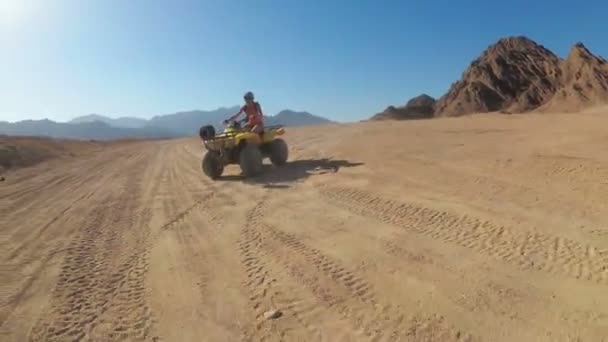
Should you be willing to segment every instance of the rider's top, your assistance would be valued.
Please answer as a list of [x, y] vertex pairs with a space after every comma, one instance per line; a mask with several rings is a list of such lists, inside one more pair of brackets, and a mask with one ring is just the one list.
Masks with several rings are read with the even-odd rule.
[[254, 125], [263, 124], [263, 119], [261, 107], [259, 103], [255, 102], [250, 105], [246, 104], [241, 108], [240, 112], [244, 112], [247, 116], [249, 125]]

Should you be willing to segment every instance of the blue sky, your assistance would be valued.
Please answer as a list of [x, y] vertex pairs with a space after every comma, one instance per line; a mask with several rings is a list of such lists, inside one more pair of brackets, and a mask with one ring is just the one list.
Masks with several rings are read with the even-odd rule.
[[366, 118], [392, 104], [404, 104], [409, 98], [424, 92], [437, 97], [443, 94], [475, 57], [499, 38], [510, 35], [526, 35], [562, 56], [566, 55], [571, 45], [580, 39], [594, 53], [608, 57], [607, 25], [608, 1], [588, 0], [582, 2], [553, 0], [471, 1], [464, 0], [394, 1], [341, 0], [329, 1], [264, 0], [248, 1], [214, 0], [0, 0], [0, 120], [14, 121], [29, 118], [48, 118], [61, 121], [89, 113], [145, 117], [194, 109], [209, 109], [240, 104], [245, 90], [253, 90], [269, 115], [285, 108], [308, 111], [344, 122]]

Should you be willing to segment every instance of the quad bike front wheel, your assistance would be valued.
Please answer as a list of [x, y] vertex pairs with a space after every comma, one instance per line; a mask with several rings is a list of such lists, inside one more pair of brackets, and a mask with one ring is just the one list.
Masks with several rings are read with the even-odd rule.
[[258, 146], [254, 144], [248, 144], [240, 151], [239, 160], [239, 164], [244, 176], [248, 178], [253, 177], [258, 175], [262, 172], [263, 162], [263, 156]]
[[219, 178], [223, 174], [224, 166], [219, 156], [216, 152], [208, 151], [203, 158], [202, 163], [202, 169], [205, 174], [210, 178], [214, 180]]
[[274, 166], [281, 166], [285, 164], [288, 158], [288, 149], [287, 145], [285, 141], [281, 139], [277, 139], [272, 141], [270, 147], [270, 159]]

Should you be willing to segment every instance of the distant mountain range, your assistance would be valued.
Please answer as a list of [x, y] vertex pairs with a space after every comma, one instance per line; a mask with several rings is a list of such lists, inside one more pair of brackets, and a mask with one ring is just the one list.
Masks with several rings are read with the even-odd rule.
[[[155, 116], [149, 120], [129, 117], [111, 118], [102, 115], [94, 114], [79, 117], [67, 122], [57, 122], [49, 120], [26, 120], [13, 123], [5, 122], [0, 122], [0, 134], [18, 136], [45, 136], [57, 138], [107, 140], [126, 138], [171, 138], [197, 135], [200, 127], [207, 124], [215, 125], [218, 130], [222, 129], [221, 123], [225, 119], [239, 110], [238, 106], [207, 111], [198, 110], [164, 115]], [[265, 116], [265, 125], [274, 125], [279, 124], [289, 127], [328, 124], [333, 122], [322, 117], [313, 115], [307, 112], [298, 112], [290, 110], [284, 110], [273, 116]]]
[[110, 126], [121, 128], [142, 128], [146, 126], [148, 122], [147, 120], [139, 118], [131, 117], [110, 118], [102, 115], [94, 114], [82, 116], [69, 121], [69, 123], [88, 123], [98, 121], [108, 124]]

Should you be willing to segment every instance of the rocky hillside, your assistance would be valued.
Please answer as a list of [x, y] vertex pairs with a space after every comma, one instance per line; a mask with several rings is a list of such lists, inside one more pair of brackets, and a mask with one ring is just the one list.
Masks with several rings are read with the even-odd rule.
[[456, 116], [470, 113], [499, 111], [516, 112], [525, 112], [535, 109], [550, 100], [559, 87], [562, 71], [559, 57], [544, 47], [525, 37], [512, 37], [502, 39], [487, 49], [480, 57], [473, 61], [460, 80], [453, 84], [447, 93], [438, 100], [435, 116]]
[[390, 119], [395, 120], [421, 119], [433, 117], [436, 100], [432, 97], [423, 93], [422, 95], [415, 97], [410, 100], [403, 106], [398, 107], [390, 106], [386, 108], [383, 112], [377, 114], [372, 117], [372, 120], [386, 120]]
[[[581, 43], [575, 44], [566, 59], [561, 58], [543, 46], [526, 37], [519, 36], [501, 39], [487, 49], [469, 65], [462, 75], [461, 79], [452, 84], [447, 93], [438, 99], [434, 105], [434, 112], [428, 117], [445, 116], [458, 116], [467, 114], [488, 112], [521, 113], [532, 111], [576, 111], [593, 105], [608, 104], [608, 63], [603, 58], [594, 55]], [[375, 115], [373, 119], [398, 119], [415, 117], [406, 107], [390, 107], [382, 113]]]
[[608, 103], [608, 62], [601, 57], [593, 55], [582, 43], [577, 43], [571, 50], [567, 58], [561, 62], [561, 73], [560, 86], [550, 101], [539, 109], [543, 110], [576, 111], [589, 106], [604, 104]]

